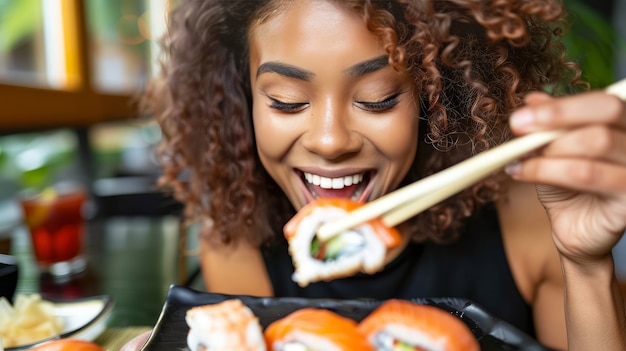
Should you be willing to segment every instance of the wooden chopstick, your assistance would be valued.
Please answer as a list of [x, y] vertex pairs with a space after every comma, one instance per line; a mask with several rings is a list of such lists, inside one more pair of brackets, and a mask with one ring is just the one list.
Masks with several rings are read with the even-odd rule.
[[625, 101], [626, 101], [626, 78], [624, 79], [619, 80], [621, 81], [616, 82], [605, 88], [605, 91], [610, 94], [614, 95]]
[[[343, 217], [325, 223], [318, 228], [317, 235], [319, 240], [327, 240], [341, 232], [365, 222], [374, 218], [380, 217], [386, 225], [392, 227], [412, 217], [422, 211], [432, 206], [494, 173], [520, 157], [554, 140], [565, 132], [565, 130], [554, 130], [537, 132], [513, 139], [490, 150], [481, 153], [435, 174], [408, 185], [370, 202]], [[626, 78], [606, 88], [607, 92], [617, 96], [626, 101]]]
[[365, 222], [373, 218], [380, 217], [387, 226], [394, 226], [480, 180], [519, 157], [539, 147], [548, 143], [565, 132], [561, 130], [554, 131], [538, 132], [514, 139], [490, 150], [479, 154], [435, 174], [422, 179], [370, 202], [339, 219], [325, 223], [318, 228], [317, 236], [321, 241], [326, 240], [341, 232]]

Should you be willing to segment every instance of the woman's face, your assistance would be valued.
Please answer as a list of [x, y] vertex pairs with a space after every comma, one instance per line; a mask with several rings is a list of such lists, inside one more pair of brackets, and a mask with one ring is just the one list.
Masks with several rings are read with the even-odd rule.
[[250, 39], [250, 66], [253, 103], [253, 118], [258, 152], [261, 162], [286, 194], [297, 210], [317, 197], [346, 197], [361, 201], [368, 201], [394, 190], [408, 172], [416, 153], [419, 111], [413, 96], [412, 87], [405, 74], [394, 70], [388, 63], [388, 57], [377, 37], [366, 28], [363, 19], [329, 1], [308, 0], [294, 2], [287, 8], [252, 28]]

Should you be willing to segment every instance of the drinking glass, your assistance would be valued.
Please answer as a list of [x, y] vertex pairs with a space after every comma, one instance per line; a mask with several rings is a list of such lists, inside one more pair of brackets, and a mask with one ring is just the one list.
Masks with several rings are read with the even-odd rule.
[[25, 194], [19, 199], [23, 212], [25, 223], [29, 231], [35, 260], [41, 271], [57, 276], [63, 276], [82, 271], [86, 268], [86, 262], [83, 256], [83, 232], [84, 226], [83, 209], [86, 199], [86, 193], [81, 187], [73, 186], [58, 186], [48, 188], [38, 193]]

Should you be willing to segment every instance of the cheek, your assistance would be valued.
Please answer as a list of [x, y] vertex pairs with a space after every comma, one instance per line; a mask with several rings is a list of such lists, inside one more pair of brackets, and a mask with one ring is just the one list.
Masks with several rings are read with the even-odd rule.
[[277, 117], [267, 110], [266, 106], [259, 106], [256, 102], [253, 107], [253, 121], [257, 150], [261, 159], [264, 164], [268, 162], [279, 162], [285, 156], [297, 135], [297, 131], [293, 123], [287, 119]]
[[369, 131], [370, 139], [382, 154], [390, 161], [398, 164], [399, 168], [408, 169], [415, 156], [418, 140], [418, 118], [414, 111], [407, 111], [407, 113], [400, 115], [395, 118], [381, 121], [375, 126], [370, 126]]

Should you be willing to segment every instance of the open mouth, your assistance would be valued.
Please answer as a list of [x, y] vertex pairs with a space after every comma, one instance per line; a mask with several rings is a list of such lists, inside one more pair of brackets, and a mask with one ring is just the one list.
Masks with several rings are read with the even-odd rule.
[[364, 201], [365, 191], [369, 184], [372, 177], [372, 172], [365, 172], [339, 177], [330, 178], [307, 172], [301, 172], [302, 179], [312, 198], [315, 199], [322, 197], [339, 198], [348, 198], [354, 201]]

